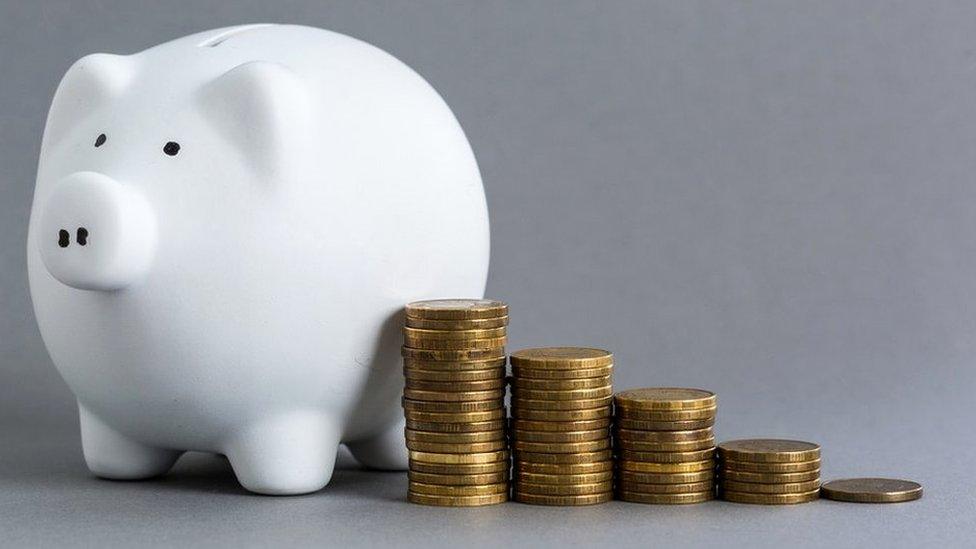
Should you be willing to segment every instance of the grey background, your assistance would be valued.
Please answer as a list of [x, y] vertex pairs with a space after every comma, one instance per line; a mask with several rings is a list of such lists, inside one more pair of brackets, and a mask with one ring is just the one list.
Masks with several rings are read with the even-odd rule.
[[[5, 545], [156, 545], [192, 543], [214, 545], [408, 545], [601, 544], [913, 546], [970, 541], [976, 527], [973, 436], [976, 340], [976, 185], [976, 5], [964, 2], [334, 2], [281, 0], [220, 2], [1, 1], [0, 22], [0, 541]], [[347, 33], [388, 50], [423, 74], [448, 100], [468, 134], [483, 172], [492, 220], [492, 266], [488, 294], [512, 304], [511, 348], [555, 344], [597, 345], [617, 355], [616, 386], [685, 385], [711, 388], [720, 394], [718, 437], [781, 436], [815, 440], [824, 447], [824, 476], [893, 475], [919, 480], [927, 489], [920, 503], [864, 507], [823, 501], [799, 507], [764, 508], [716, 502], [692, 507], [641, 506], [617, 502], [592, 508], [543, 508], [514, 504], [474, 510], [424, 508], [404, 503], [405, 475], [344, 470], [318, 495], [278, 499], [248, 495], [239, 488], [223, 460], [191, 454], [166, 478], [134, 484], [92, 479], [82, 463], [73, 399], [46, 355], [32, 316], [27, 288], [24, 245], [36, 162], [46, 110], [57, 82], [73, 59], [94, 51], [130, 53], [175, 37], [217, 26], [264, 21], [305, 23]]]

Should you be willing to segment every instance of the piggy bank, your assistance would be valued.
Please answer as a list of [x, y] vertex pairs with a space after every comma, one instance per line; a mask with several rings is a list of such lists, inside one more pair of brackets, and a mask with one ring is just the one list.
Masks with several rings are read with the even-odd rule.
[[318, 490], [329, 482], [340, 443], [365, 467], [396, 470], [407, 468], [400, 400], [403, 383], [398, 348], [402, 304], [415, 299], [483, 295], [488, 269], [489, 237], [486, 201], [476, 161], [456, 118], [435, 90], [402, 62], [371, 45], [337, 33], [302, 26], [250, 25], [201, 32], [130, 55], [93, 54], [76, 61], [58, 86], [45, 128], [28, 234], [29, 283], [38, 324], [49, 355], [77, 399], [84, 457], [94, 475], [111, 479], [141, 479], [165, 473], [185, 450], [225, 454], [244, 488], [263, 494], [299, 494]]

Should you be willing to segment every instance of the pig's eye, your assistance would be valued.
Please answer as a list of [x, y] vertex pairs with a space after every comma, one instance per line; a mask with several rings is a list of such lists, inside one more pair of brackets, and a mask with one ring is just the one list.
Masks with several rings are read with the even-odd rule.
[[103, 133], [96, 138], [94, 145], [96, 148], [99, 147], [105, 143], [107, 139], [107, 136]]
[[180, 145], [176, 142], [170, 141], [165, 144], [163, 148], [163, 152], [167, 155], [171, 156], [175, 156], [179, 153], [180, 149]]

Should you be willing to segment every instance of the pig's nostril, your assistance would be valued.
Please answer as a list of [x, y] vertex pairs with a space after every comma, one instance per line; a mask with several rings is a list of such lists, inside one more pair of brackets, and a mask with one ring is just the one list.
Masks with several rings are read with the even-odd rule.
[[58, 243], [60, 247], [64, 248], [68, 246], [70, 242], [70, 237], [69, 233], [65, 230], [61, 229], [58, 234], [59, 236]]
[[77, 228], [77, 236], [76, 238], [79, 245], [83, 246], [87, 244], [88, 232], [84, 227]]

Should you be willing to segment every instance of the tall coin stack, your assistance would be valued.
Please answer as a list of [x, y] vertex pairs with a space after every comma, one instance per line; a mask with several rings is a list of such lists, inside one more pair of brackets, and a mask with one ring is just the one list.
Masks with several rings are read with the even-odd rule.
[[683, 504], [703, 502], [714, 498], [715, 440], [712, 430], [717, 407], [715, 394], [706, 390], [681, 388], [646, 388], [624, 391], [615, 395], [615, 438], [617, 457], [617, 497], [627, 502], [659, 504]]
[[613, 468], [609, 427], [611, 419], [613, 357], [610, 352], [598, 349], [565, 347], [519, 350], [510, 356], [513, 371], [512, 386], [512, 446], [515, 459], [514, 500], [525, 503], [548, 505], [586, 505], [606, 502], [612, 499]]
[[510, 463], [505, 432], [506, 414], [504, 403], [506, 365], [505, 352], [508, 306], [502, 302], [479, 299], [419, 301], [407, 305], [403, 348], [405, 384], [403, 406], [406, 419], [405, 442], [409, 451], [409, 483], [408, 502], [444, 506], [478, 506], [500, 503], [509, 500], [509, 477]]
[[814, 443], [790, 440], [770, 439], [747, 439], [724, 442], [718, 446], [719, 466], [719, 493], [723, 499], [734, 502], [772, 505], [805, 503], [818, 499], [820, 488], [820, 446]]

